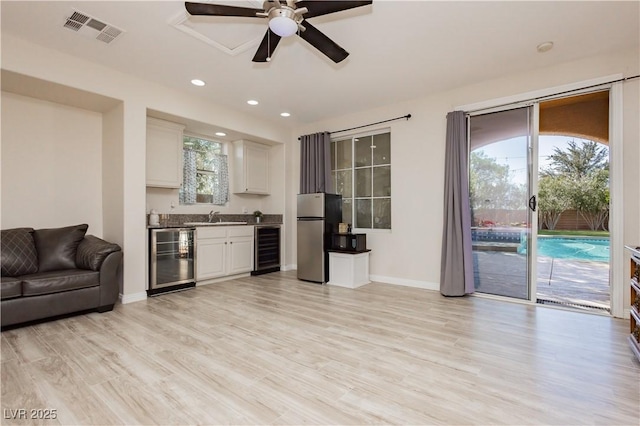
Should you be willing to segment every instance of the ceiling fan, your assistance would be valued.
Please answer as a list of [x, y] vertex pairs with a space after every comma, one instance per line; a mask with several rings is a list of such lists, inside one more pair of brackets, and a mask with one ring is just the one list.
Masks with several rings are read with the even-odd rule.
[[265, 0], [262, 9], [204, 3], [185, 2], [185, 7], [190, 15], [245, 17], [269, 18], [269, 27], [252, 61], [257, 62], [268, 62], [282, 37], [286, 37], [297, 34], [337, 64], [347, 57], [349, 53], [308, 22], [306, 19], [372, 4], [372, 1], [334, 1], [312, 0]]

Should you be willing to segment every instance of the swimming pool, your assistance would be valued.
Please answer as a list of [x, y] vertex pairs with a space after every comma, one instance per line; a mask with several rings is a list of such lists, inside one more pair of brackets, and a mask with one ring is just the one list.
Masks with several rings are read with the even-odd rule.
[[610, 251], [609, 253], [610, 244], [609, 239], [593, 238], [573, 238], [551, 237], [538, 237], [538, 255], [542, 256], [565, 259], [587, 260], [590, 261], [609, 262], [610, 258]]

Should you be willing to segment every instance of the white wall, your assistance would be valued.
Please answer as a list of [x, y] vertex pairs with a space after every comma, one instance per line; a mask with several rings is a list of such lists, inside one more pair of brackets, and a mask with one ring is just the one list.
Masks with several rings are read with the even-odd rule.
[[[624, 117], [623, 137], [624, 141], [624, 200], [624, 244], [632, 246], [640, 246], [640, 122], [640, 81], [636, 80], [624, 84], [624, 97], [623, 101]], [[628, 270], [623, 277], [629, 277]], [[629, 262], [624, 262], [628, 268]], [[625, 297], [630, 296], [627, 291]], [[636, 55], [636, 64], [639, 61]]]
[[[297, 136], [324, 130], [335, 130], [383, 120], [411, 113], [412, 119], [383, 124], [379, 128], [391, 127], [392, 151], [392, 233], [371, 233], [367, 235], [368, 246], [372, 249], [370, 272], [373, 278], [383, 281], [439, 289], [440, 261], [443, 201], [444, 149], [447, 112], [460, 106], [592, 79], [619, 73], [628, 76], [639, 74], [640, 57], [637, 51], [628, 51], [584, 59], [550, 68], [505, 77], [407, 102], [398, 103], [296, 128], [289, 144], [288, 160], [293, 170], [288, 176], [287, 197], [293, 201], [299, 188], [299, 167], [296, 161], [299, 155]], [[625, 192], [624, 209], [625, 213], [624, 240], [626, 244], [640, 244], [638, 185], [640, 181], [639, 118], [639, 83], [635, 81], [624, 84], [624, 143], [625, 161], [624, 168]], [[295, 221], [289, 220], [286, 264], [295, 264]], [[295, 209], [288, 214], [295, 217]]]
[[22, 96], [2, 91], [2, 229], [24, 226], [39, 228], [66, 226], [82, 223], [90, 224], [88, 233], [101, 237], [103, 233], [102, 194], [102, 114]]
[[103, 174], [102, 186], [103, 208], [103, 217], [104, 237], [107, 241], [114, 242], [120, 245], [124, 245], [124, 201], [122, 196], [124, 189], [124, 145], [123, 140], [124, 136], [123, 121], [124, 106], [122, 103], [103, 114], [102, 158]]

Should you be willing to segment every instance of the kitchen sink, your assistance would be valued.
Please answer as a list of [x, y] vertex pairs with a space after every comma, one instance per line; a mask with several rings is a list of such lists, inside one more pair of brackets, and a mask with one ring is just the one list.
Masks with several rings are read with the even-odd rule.
[[222, 222], [185, 222], [184, 225], [189, 226], [211, 226], [232, 225], [245, 225], [248, 223], [245, 221], [224, 221]]

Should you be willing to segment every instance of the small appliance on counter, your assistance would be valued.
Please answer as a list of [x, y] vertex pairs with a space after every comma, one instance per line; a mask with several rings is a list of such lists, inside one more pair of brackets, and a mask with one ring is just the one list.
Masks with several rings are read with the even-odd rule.
[[367, 250], [366, 245], [366, 234], [337, 233], [339, 234], [333, 234], [332, 239], [332, 250], [350, 251], [357, 252], [362, 252]]
[[150, 211], [149, 220], [149, 225], [152, 226], [159, 226], [159, 215], [155, 209], [153, 209]]

